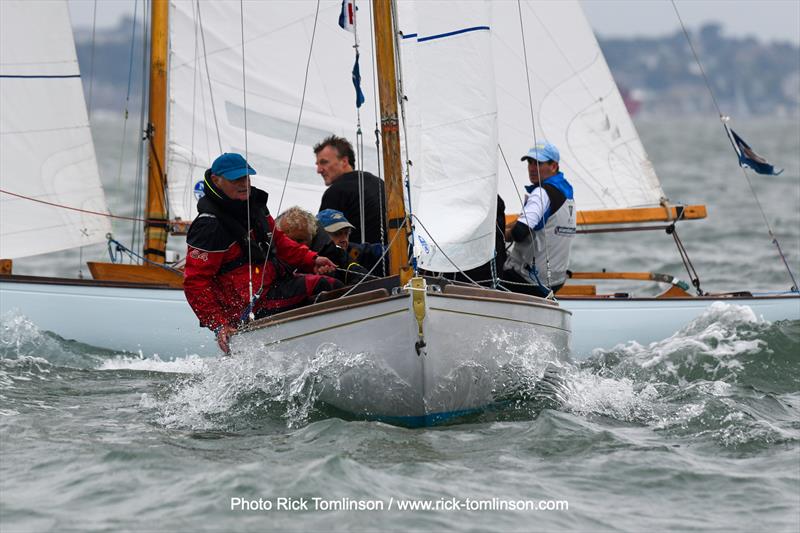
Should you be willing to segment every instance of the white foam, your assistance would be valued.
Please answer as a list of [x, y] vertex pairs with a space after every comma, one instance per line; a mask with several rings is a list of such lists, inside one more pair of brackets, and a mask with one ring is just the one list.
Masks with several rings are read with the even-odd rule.
[[185, 374], [193, 374], [202, 373], [205, 369], [209, 359], [205, 359], [195, 355], [168, 361], [163, 361], [157, 355], [148, 358], [138, 357], [119, 356], [105, 361], [96, 368], [98, 370], [129, 370]]

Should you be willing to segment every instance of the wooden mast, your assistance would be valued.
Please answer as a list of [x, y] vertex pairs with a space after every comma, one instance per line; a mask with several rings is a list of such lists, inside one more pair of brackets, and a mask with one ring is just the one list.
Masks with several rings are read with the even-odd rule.
[[149, 116], [147, 129], [148, 147], [148, 180], [145, 229], [144, 255], [148, 260], [158, 263], [164, 263], [168, 230], [168, 225], [165, 190], [166, 182], [166, 126], [168, 31], [168, 18], [169, 4], [168, 0], [151, 0], [151, 39], [150, 62], [149, 103]]
[[403, 195], [403, 179], [400, 147], [397, 96], [397, 85], [395, 65], [394, 36], [392, 17], [391, 0], [373, 0], [373, 14], [375, 21], [375, 51], [377, 64], [381, 122], [382, 148], [386, 194], [386, 209], [388, 220], [388, 233], [387, 242], [392, 243], [389, 253], [390, 262], [389, 275], [398, 275], [408, 264], [408, 246]]

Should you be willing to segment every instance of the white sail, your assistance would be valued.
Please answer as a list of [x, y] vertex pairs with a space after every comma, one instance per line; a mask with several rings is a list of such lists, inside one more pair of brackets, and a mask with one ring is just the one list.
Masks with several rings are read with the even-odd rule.
[[409, 132], [409, 157], [413, 162], [411, 209], [416, 218], [414, 250], [421, 268], [432, 271], [451, 272], [473, 268], [489, 261], [494, 254], [497, 180], [497, 118], [490, 21], [490, 3], [479, 1], [466, 2], [441, 1], [416, 3], [412, 20], [400, 19], [403, 36], [403, 75], [408, 84], [405, 91], [413, 124]]
[[[170, 2], [170, 34], [168, 179], [171, 215], [191, 220], [196, 212], [196, 199], [193, 189], [219, 152], [244, 152], [258, 173], [253, 182], [270, 193], [269, 208], [277, 215], [290, 157], [293, 164], [280, 210], [297, 204], [316, 213], [324, 188], [323, 180], [316, 173], [313, 145], [332, 133], [344, 136], [356, 145], [356, 96], [351, 77], [354, 61], [353, 34], [340, 28], [337, 23], [341, 0], [325, 0], [320, 3], [312, 57], [303, 101], [306, 66], [315, 20], [317, 2], [275, 1], [245, 1], [243, 23], [239, 2], [197, 2], [183, 0]], [[362, 89], [367, 100], [361, 109], [364, 138], [364, 169], [377, 174], [378, 159], [374, 133], [375, 125], [371, 34], [369, 4], [365, 2], [358, 11], [357, 25], [361, 48]], [[302, 101], [303, 112], [294, 153], [292, 149]], [[244, 32], [246, 62], [242, 62], [242, 32]], [[245, 139], [245, 105], [247, 109]]]
[[[546, 140], [558, 146], [561, 156], [561, 169], [574, 188], [576, 205], [580, 210], [611, 209], [658, 205], [664, 193], [627, 111], [592, 30], [577, 0], [525, 0], [518, 2], [493, 2], [492, 34], [494, 46], [500, 138], [499, 144], [517, 181], [513, 184], [503, 164], [498, 186], [512, 214], [519, 203], [517, 193], [528, 183], [526, 168], [519, 160], [535, 142], [531, 116], [531, 102], [537, 141]], [[524, 28], [524, 47], [520, 20]], [[530, 79], [530, 98], [527, 75]]]
[[[561, 149], [561, 167], [574, 187], [578, 209], [606, 209], [657, 205], [664, 195], [593, 34], [576, 0], [489, 2], [491, 8], [482, 15], [473, 14], [485, 8], [482, 2], [399, 2], [399, 27], [402, 32], [401, 67], [408, 101], [406, 151], [411, 162], [412, 210], [420, 220], [415, 251], [423, 268], [440, 271], [470, 268], [486, 262], [492, 254], [496, 186], [507, 203], [507, 213], [514, 213], [522, 187], [528, 183], [526, 169], [519, 159], [536, 140], [549, 140]], [[352, 82], [353, 35], [337, 26], [340, 0], [321, 1], [307, 79], [306, 64], [316, 13], [317, 2], [244, 1], [243, 16], [236, 2], [171, 1], [168, 173], [171, 216], [189, 220], [195, 215], [195, 188], [213, 159], [222, 151], [245, 152], [259, 174], [253, 181], [269, 192], [272, 212], [297, 204], [316, 212], [325, 185], [315, 171], [312, 146], [331, 132], [355, 140], [356, 112]], [[361, 108], [366, 171], [378, 172], [378, 154], [374, 144], [375, 107], [370, 3], [360, 1], [357, 20], [360, 43], [362, 86], [368, 102]], [[410, 36], [442, 33], [465, 26], [491, 28], [426, 43]], [[491, 149], [499, 145], [515, 176], [513, 180]], [[291, 152], [302, 101], [303, 111], [296, 145]], [[450, 260], [435, 252], [434, 240], [442, 246]], [[292, 168], [281, 200], [290, 157]], [[242, 62], [242, 31], [245, 39], [245, 67]], [[486, 36], [491, 40], [491, 55], [486, 54]], [[519, 21], [525, 28], [525, 48]], [[453, 123], [449, 134], [443, 126]]]
[[[101, 186], [66, 1], [26, 1], [4, 0], [0, 4], [0, 187], [4, 192], [0, 193], [0, 258], [18, 258], [101, 242], [111, 230], [109, 218], [84, 211], [107, 213], [105, 198]], [[76, 210], [70, 210], [57, 206], [68, 206]]]

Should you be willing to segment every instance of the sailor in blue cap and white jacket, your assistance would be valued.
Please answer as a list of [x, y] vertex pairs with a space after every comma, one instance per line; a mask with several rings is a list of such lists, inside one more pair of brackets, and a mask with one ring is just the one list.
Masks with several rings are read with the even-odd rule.
[[513, 241], [504, 269], [503, 280], [514, 282], [506, 285], [510, 290], [547, 297], [550, 289], [554, 292], [561, 288], [566, 280], [571, 244], [576, 231], [576, 214], [572, 187], [559, 169], [560, 153], [553, 144], [543, 142], [535, 145], [520, 159], [527, 162], [530, 185], [526, 187], [527, 194], [524, 206], [514, 226], [506, 230], [506, 240]]

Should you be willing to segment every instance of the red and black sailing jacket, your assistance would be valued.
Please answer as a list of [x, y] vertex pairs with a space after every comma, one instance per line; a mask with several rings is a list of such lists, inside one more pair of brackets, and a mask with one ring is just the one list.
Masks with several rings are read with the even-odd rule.
[[[222, 325], [238, 326], [241, 317], [250, 304], [249, 281], [251, 272], [254, 294], [263, 286], [262, 294], [266, 294], [272, 286], [293, 278], [292, 268], [311, 273], [317, 255], [277, 230], [266, 206], [268, 194], [258, 189], [251, 187], [250, 212], [251, 232], [247, 234], [247, 202], [221, 199], [207, 188], [207, 193], [198, 203], [198, 215], [193, 222], [187, 235], [188, 248], [184, 276], [184, 291], [188, 302], [200, 320], [200, 325], [215, 330]], [[254, 312], [271, 307], [268, 298], [260, 297], [254, 308]], [[297, 299], [304, 299], [306, 295], [302, 293]], [[264, 259], [269, 248], [269, 260]]]

